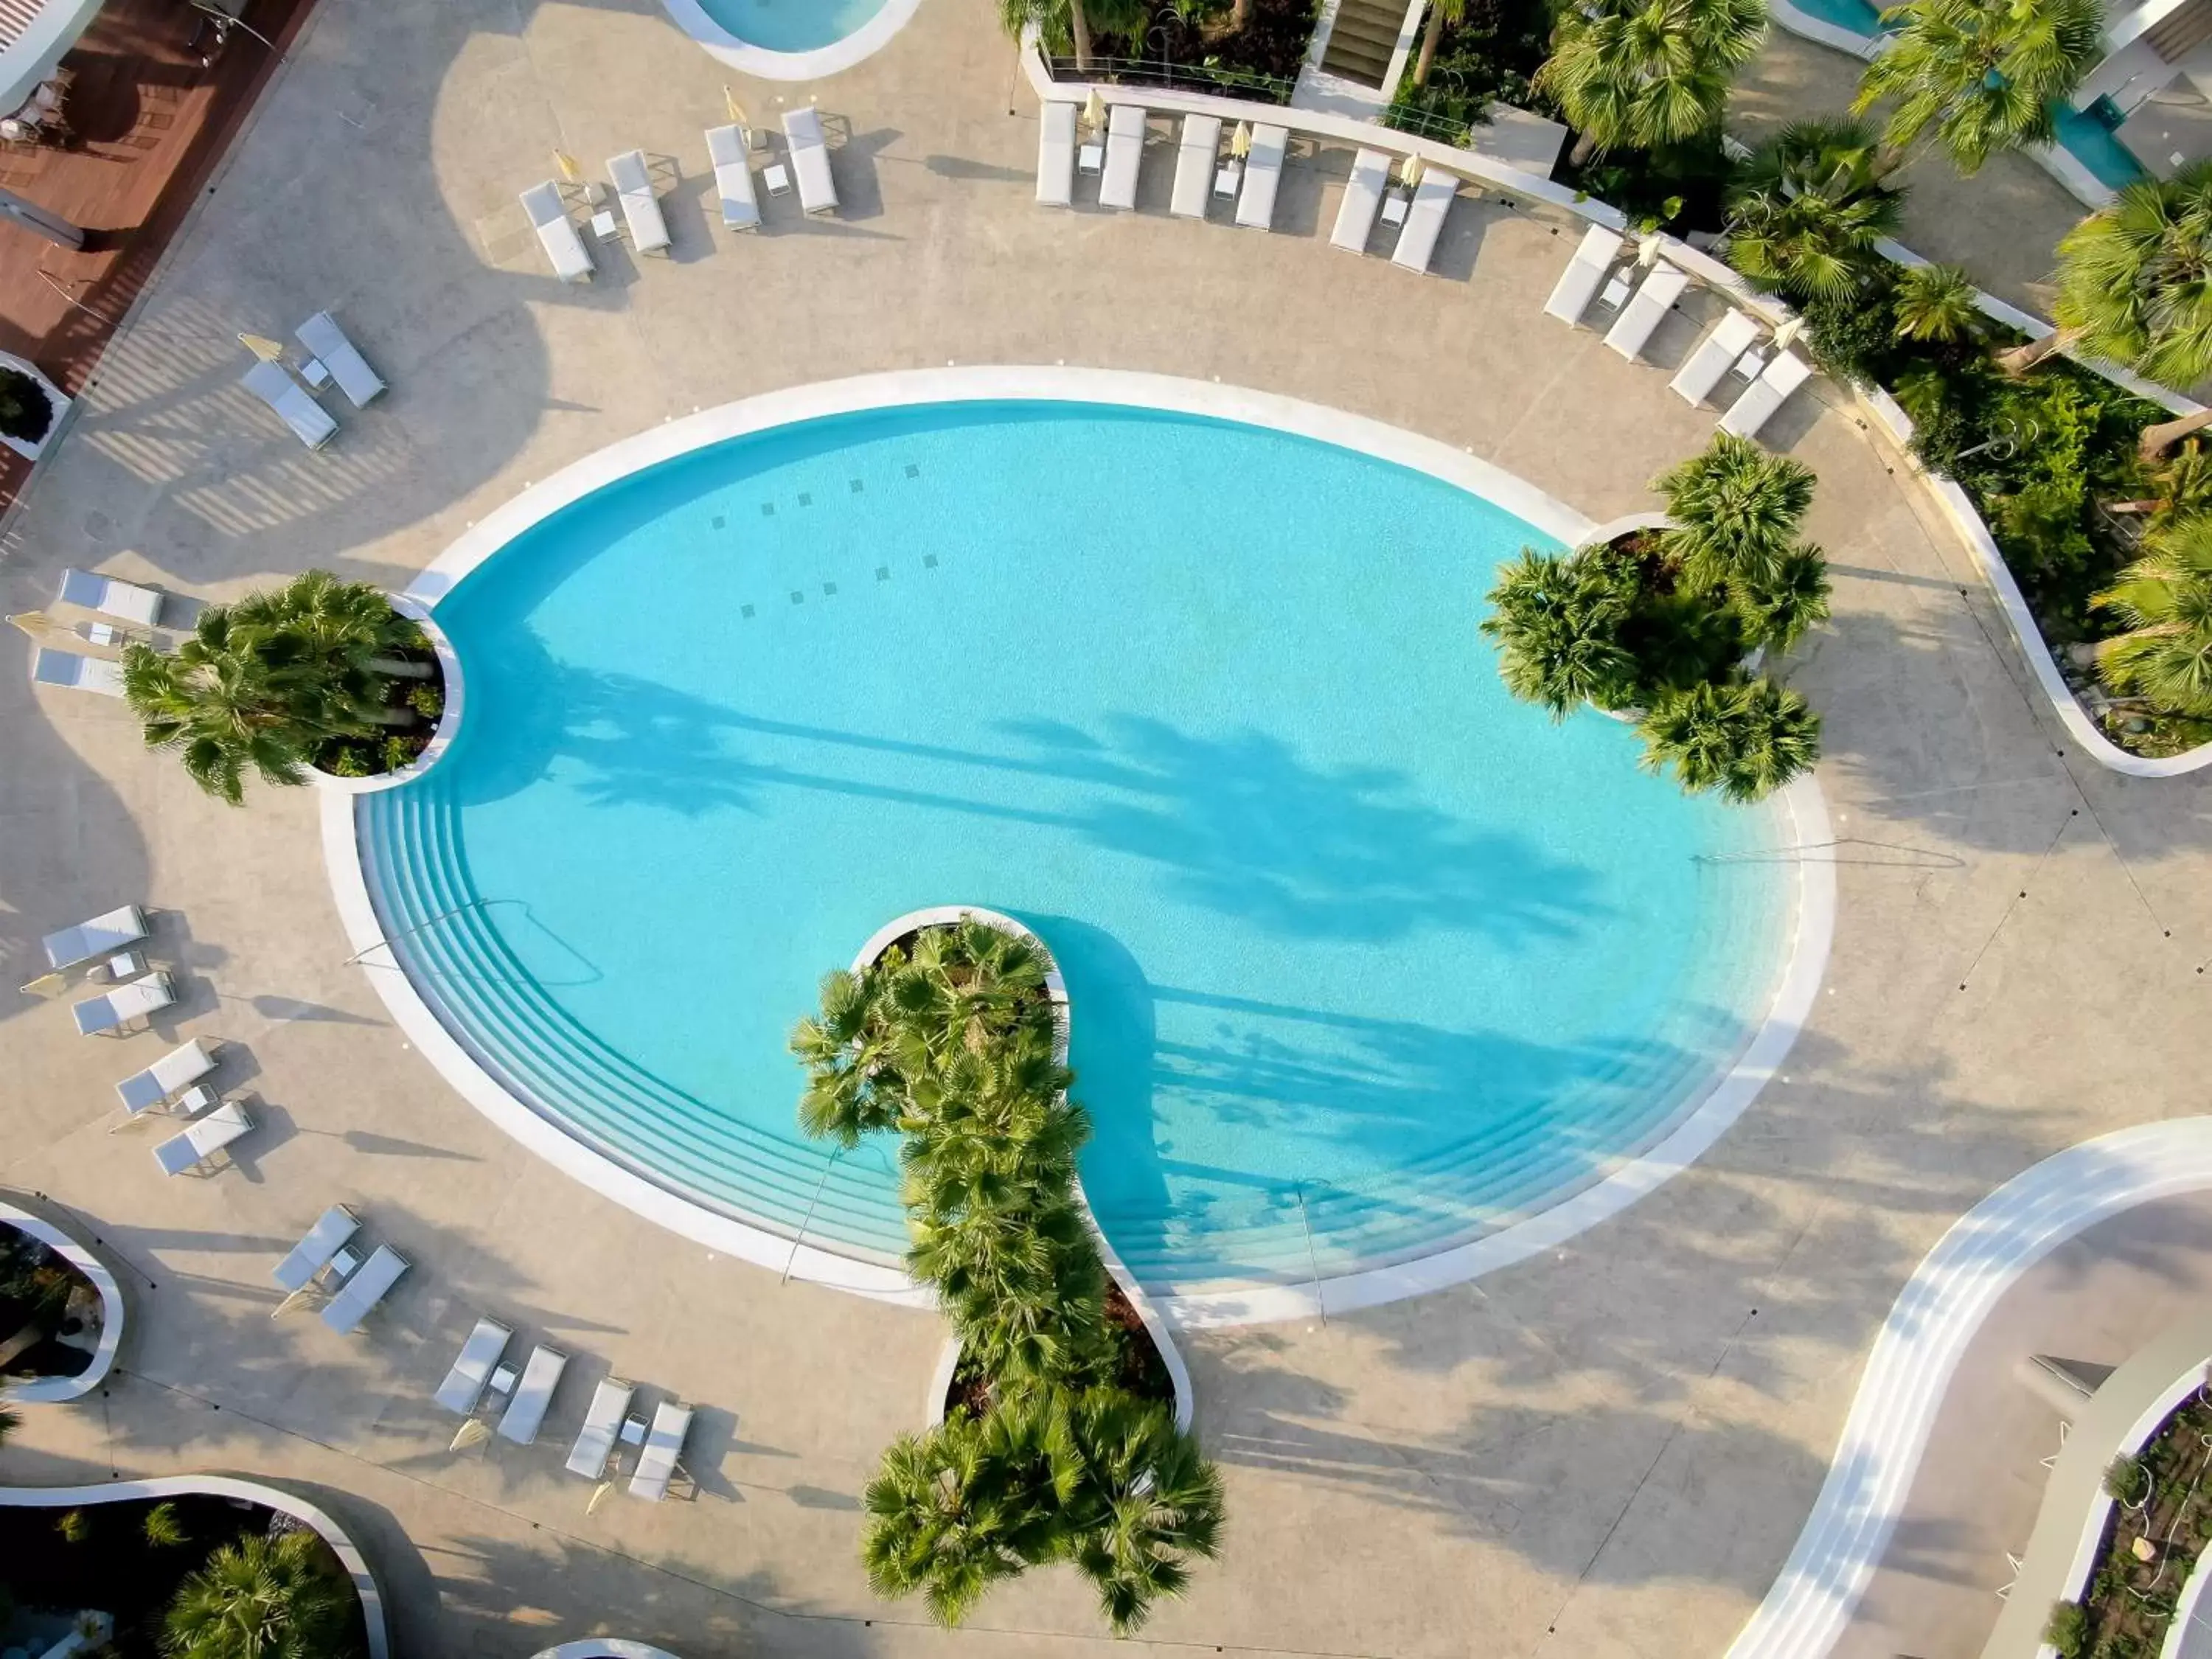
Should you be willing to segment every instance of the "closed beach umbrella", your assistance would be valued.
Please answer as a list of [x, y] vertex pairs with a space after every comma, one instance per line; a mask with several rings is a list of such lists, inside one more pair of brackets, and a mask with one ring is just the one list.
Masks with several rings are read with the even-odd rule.
[[1234, 130], [1231, 144], [1231, 155], [1237, 159], [1241, 160], [1248, 157], [1251, 144], [1251, 133], [1247, 124], [1240, 119]]
[[241, 343], [254, 356], [264, 362], [274, 362], [280, 361], [283, 354], [283, 347], [278, 343], [260, 336], [241, 332], [237, 337]]
[[1419, 185], [1425, 173], [1425, 163], [1424, 159], [1417, 155], [1407, 158], [1402, 165], [1401, 172], [1401, 182], [1409, 188]]
[[1094, 131], [1103, 125], [1106, 118], [1105, 106], [1100, 93], [1094, 87], [1084, 107], [1084, 122]]

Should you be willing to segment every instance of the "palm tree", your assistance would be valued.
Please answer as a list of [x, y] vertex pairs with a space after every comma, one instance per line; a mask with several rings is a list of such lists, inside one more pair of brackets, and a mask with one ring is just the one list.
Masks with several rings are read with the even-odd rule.
[[1683, 789], [1695, 793], [1717, 788], [1731, 802], [1747, 805], [1763, 798], [1811, 767], [1820, 757], [1820, 718], [1800, 695], [1762, 677], [1741, 684], [1705, 684], [1664, 696], [1650, 709], [1638, 727], [1647, 744], [1642, 764], [1656, 774], [1672, 769]]
[[905, 1109], [908, 1085], [896, 1063], [893, 1035], [884, 1015], [878, 974], [873, 968], [865, 975], [839, 969], [823, 975], [819, 988], [820, 1013], [799, 1019], [789, 1040], [790, 1050], [807, 1069], [807, 1081], [799, 1108], [799, 1126], [810, 1137], [832, 1139], [846, 1152], [857, 1147], [865, 1133], [893, 1127]]
[[1969, 275], [1955, 265], [1932, 264], [1907, 268], [1897, 276], [1893, 294], [1894, 333], [1899, 339], [1941, 343], [1960, 343], [1978, 337], [1983, 320], [1978, 292]]
[[2101, 0], [1906, 0], [1882, 13], [1883, 26], [1893, 32], [1887, 47], [1865, 69], [1851, 112], [1862, 115], [1883, 99], [1894, 100], [1883, 125], [1883, 173], [1902, 164], [1915, 143], [1932, 131], [1961, 173], [1971, 175], [1994, 153], [2055, 140], [2054, 102], [2069, 96], [2104, 54]]
[[1883, 186], [1875, 168], [1878, 146], [1870, 128], [1854, 119], [1820, 118], [1790, 124], [1753, 155], [1729, 198], [1723, 252], [1729, 262], [1757, 287], [1798, 301], [1844, 297], [1856, 293], [1884, 263], [1875, 244], [1899, 229], [1904, 192]]
[[21, 1419], [19, 1413], [0, 1407], [0, 1443], [4, 1443], [9, 1434], [21, 1426]]
[[1694, 587], [1733, 588], [1741, 583], [1759, 592], [1771, 591], [1779, 581], [1782, 560], [1796, 545], [1797, 526], [1810, 505], [1815, 478], [1811, 469], [1788, 457], [1771, 455], [1752, 441], [1719, 431], [1705, 452], [1681, 463], [1654, 481], [1653, 487], [1666, 496], [1673, 525], [1662, 537], [1662, 556], [1679, 563]]
[[1041, 50], [1050, 52], [1053, 48], [1052, 36], [1056, 24], [1066, 26], [1071, 41], [1077, 70], [1086, 72], [1091, 66], [1093, 42], [1083, 0], [999, 0], [999, 16], [1002, 29], [1018, 44], [1030, 26], [1038, 29]]
[[184, 1580], [165, 1618], [161, 1648], [168, 1659], [327, 1659], [348, 1650], [356, 1602], [350, 1587], [329, 1563], [326, 1546], [312, 1532], [289, 1532], [276, 1537], [249, 1535], [215, 1550], [204, 1567]]
[[[2052, 352], [2080, 348], [2169, 385], [2189, 387], [2212, 374], [2212, 161], [2199, 161], [2163, 180], [2144, 179], [2125, 186], [2111, 205], [2083, 219], [2060, 240], [2054, 333], [2002, 355], [1999, 361], [2008, 372], [2021, 373]], [[2206, 415], [2153, 426], [2142, 434], [2147, 459], [2212, 419]]]
[[1620, 642], [1620, 631], [1630, 617], [1629, 591], [1593, 564], [1526, 549], [1504, 571], [1488, 599], [1493, 612], [1479, 628], [1500, 647], [1500, 675], [1514, 696], [1540, 704], [1561, 720], [1587, 701], [1602, 708], [1616, 707], [1632, 693], [1637, 662]]
[[1098, 1591], [1102, 1609], [1115, 1637], [1127, 1637], [1142, 1626], [1158, 1599], [1181, 1595], [1188, 1583], [1189, 1559], [1212, 1559], [1219, 1553], [1224, 1493], [1218, 1470], [1205, 1458], [1193, 1437], [1176, 1428], [1168, 1406], [1145, 1403], [1117, 1390], [1099, 1389], [1075, 1399], [1067, 1413], [1072, 1437], [1083, 1474], [1080, 1486], [1068, 1507], [1073, 1563]]
[[243, 800], [243, 780], [250, 770], [270, 785], [303, 784], [309, 758], [322, 741], [337, 735], [366, 735], [371, 726], [335, 696], [305, 642], [289, 635], [258, 635], [234, 626], [227, 609], [212, 605], [201, 613], [193, 635], [172, 654], [162, 655], [143, 642], [128, 645], [122, 656], [125, 697], [142, 722], [149, 747], [179, 749], [187, 774], [204, 790], [235, 805]]
[[1750, 641], [1779, 655], [1791, 651], [1809, 629], [1829, 617], [1831, 590], [1823, 550], [1813, 543], [1800, 543], [1775, 561], [1763, 580], [1742, 584], [1735, 595]]
[[1417, 87], [1426, 87], [1443, 32], [1447, 24], [1457, 25], [1464, 18], [1466, 0], [1431, 0], [1413, 82]]
[[1552, 55], [1536, 73], [1535, 83], [1555, 97], [1578, 135], [1569, 161], [1578, 167], [1600, 151], [1682, 142], [1712, 130], [1719, 121], [1734, 71], [1757, 54], [1766, 31], [1765, 0], [1589, 0], [1589, 3], [1560, 8], [1552, 40]]
[[2128, 630], [2099, 646], [2099, 669], [2108, 687], [2125, 696], [2137, 696], [2161, 712], [2202, 717], [2212, 714], [2212, 516], [2194, 516], [2146, 536], [2143, 556], [2123, 570], [2114, 586], [2095, 596], [2094, 604], [2118, 613]]

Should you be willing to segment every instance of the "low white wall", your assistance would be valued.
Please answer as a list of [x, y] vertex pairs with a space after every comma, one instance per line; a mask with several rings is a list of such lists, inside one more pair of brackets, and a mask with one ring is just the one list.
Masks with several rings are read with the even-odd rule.
[[112, 1370], [125, 1324], [125, 1310], [118, 1280], [90, 1249], [43, 1218], [0, 1200], [0, 1220], [47, 1245], [92, 1282], [103, 1304], [100, 1339], [87, 1369], [76, 1376], [0, 1382], [0, 1404], [57, 1403], [80, 1398], [99, 1385]]

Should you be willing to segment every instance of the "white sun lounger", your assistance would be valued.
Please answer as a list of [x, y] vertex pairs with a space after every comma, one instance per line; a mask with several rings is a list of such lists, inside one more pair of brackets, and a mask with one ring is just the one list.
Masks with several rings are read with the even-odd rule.
[[410, 1266], [406, 1258], [388, 1245], [380, 1245], [322, 1310], [321, 1319], [329, 1328], [340, 1334], [349, 1334], [357, 1328]]
[[157, 625], [165, 595], [161, 591], [94, 573], [69, 568], [62, 573], [59, 601], [100, 612], [149, 628]]
[[254, 1127], [252, 1119], [237, 1102], [223, 1103], [178, 1133], [158, 1144], [153, 1150], [155, 1159], [165, 1173], [174, 1177], [195, 1168], [243, 1136]]
[[657, 1502], [664, 1499], [693, 1417], [692, 1407], [665, 1401], [657, 1409], [646, 1444], [641, 1453], [629, 1487], [631, 1495]]
[[210, 1044], [203, 1039], [194, 1039], [176, 1048], [144, 1069], [117, 1083], [116, 1091], [127, 1112], [134, 1118], [159, 1106], [182, 1090], [210, 1073], [217, 1064]]
[[532, 1350], [517, 1388], [498, 1425], [497, 1432], [515, 1443], [527, 1445], [535, 1441], [559, 1380], [568, 1361], [565, 1353], [543, 1344]]
[[42, 647], [34, 655], [32, 675], [34, 683], [120, 697], [124, 695], [122, 666], [115, 660]]
[[1756, 320], [1743, 312], [1731, 309], [1684, 363], [1670, 383], [1670, 388], [1693, 406], [1707, 399], [1729, 368], [1756, 340], [1759, 330]]
[[289, 1295], [305, 1289], [327, 1266], [359, 1227], [358, 1217], [344, 1205], [332, 1205], [323, 1214], [272, 1272], [272, 1279]]
[[803, 210], [810, 214], [834, 213], [839, 205], [818, 112], [810, 105], [788, 111], [782, 118], [791, 162]]
[[278, 363], [258, 360], [241, 377], [240, 384], [281, 417], [293, 432], [311, 451], [323, 447], [337, 431], [337, 423]]
[[563, 283], [591, 280], [594, 270], [591, 257], [569, 217], [556, 184], [550, 179], [520, 193], [520, 199], [558, 277]]
[[363, 408], [386, 389], [385, 381], [376, 374], [327, 309], [306, 319], [295, 331], [295, 337], [325, 368], [338, 387], [356, 408]]
[[41, 945], [51, 968], [58, 970], [117, 951], [147, 937], [148, 928], [143, 911], [137, 905], [126, 905], [45, 936]]
[[722, 220], [726, 228], [734, 231], [751, 231], [759, 228], [760, 217], [744, 131], [736, 123], [705, 130], [704, 137], [714, 176]]
[[1594, 225], [1588, 230], [1543, 307], [1545, 313], [1571, 325], [1578, 323], [1622, 248], [1623, 238], [1616, 232]]
[[467, 1416], [474, 1412], [482, 1397], [489, 1376], [512, 1337], [510, 1328], [488, 1317], [480, 1316], [434, 1397], [437, 1404], [459, 1415]]
[[1222, 120], [1218, 117], [1193, 113], [1184, 116], [1172, 189], [1170, 213], [1179, 217], [1205, 218], [1218, 157]]
[[156, 972], [114, 988], [103, 994], [76, 1003], [72, 1011], [79, 1034], [92, 1035], [114, 1030], [137, 1019], [142, 1018], [174, 1003], [174, 988], [167, 973]]
[[1631, 362], [1638, 357], [1662, 319], [1685, 289], [1688, 283], [1686, 274], [1669, 264], [1662, 264], [1648, 272], [1605, 337], [1605, 345]]
[[1240, 227], [1267, 230], [1270, 228], [1289, 134], [1286, 128], [1271, 124], [1255, 126], [1234, 221]]
[[1744, 438], [1754, 438], [1766, 422], [1812, 374], [1811, 367], [1792, 352], [1780, 351], [1720, 419], [1719, 428]]
[[565, 1466], [570, 1472], [597, 1481], [603, 1474], [635, 1389], [629, 1382], [610, 1376], [599, 1383], [582, 1427]]
[[1104, 166], [1100, 185], [1099, 204], [1103, 207], [1123, 210], [1133, 209], [1146, 125], [1146, 112], [1140, 105], [1115, 103], [1110, 109]]
[[1332, 246], [1364, 255], [1388, 180], [1390, 159], [1385, 152], [1364, 149], [1357, 152], [1330, 237]]
[[1391, 258], [1394, 264], [1418, 272], [1426, 272], [1449, 208], [1462, 181], [1456, 176], [1429, 169], [1423, 173]]
[[635, 250], [640, 253], [665, 253], [671, 246], [666, 223], [656, 198], [642, 149], [633, 150], [608, 159], [607, 169], [623, 210]]
[[1076, 104], [1049, 100], [1041, 106], [1036, 199], [1041, 205], [1072, 206], [1078, 115]]

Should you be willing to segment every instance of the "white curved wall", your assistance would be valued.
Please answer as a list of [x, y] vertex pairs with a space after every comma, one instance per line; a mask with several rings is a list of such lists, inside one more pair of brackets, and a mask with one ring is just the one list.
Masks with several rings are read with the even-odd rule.
[[60, 1402], [80, 1398], [99, 1385], [113, 1366], [125, 1327], [126, 1312], [117, 1279], [90, 1249], [43, 1218], [0, 1200], [0, 1220], [46, 1243], [91, 1282], [102, 1302], [102, 1326], [100, 1341], [86, 1370], [76, 1376], [0, 1382], [0, 1402], [8, 1405]]

